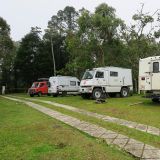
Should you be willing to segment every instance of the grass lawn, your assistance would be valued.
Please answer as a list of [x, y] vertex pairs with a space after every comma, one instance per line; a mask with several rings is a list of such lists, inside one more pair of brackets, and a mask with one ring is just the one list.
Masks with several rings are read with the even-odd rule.
[[[59, 97], [55, 98], [51, 97], [34, 97], [34, 98], [53, 101], [60, 102], [58, 103], [70, 104], [79, 108], [81, 108], [95, 112], [96, 112], [109, 115], [113, 115], [113, 116], [131, 120], [147, 124], [149, 123], [151, 118], [152, 122], [148, 124], [155, 126], [159, 124], [160, 118], [158, 110], [160, 111], [160, 106], [159, 104], [155, 104], [150, 101], [150, 99], [146, 99], [142, 98], [139, 96], [134, 96], [126, 98], [112, 98], [108, 99], [108, 103], [102, 104], [95, 104], [95, 101], [91, 100], [83, 100], [81, 97], [77, 96], [70, 96], [66, 97]], [[154, 146], [160, 148], [160, 136], [156, 136], [139, 131], [134, 129], [130, 129], [124, 126], [121, 126], [101, 120], [91, 117], [77, 113], [61, 108], [51, 105], [39, 102], [35, 102], [33, 103], [38, 103], [50, 108], [75, 117], [92, 123], [97, 124], [107, 129], [115, 131], [128, 136], [135, 139]], [[140, 102], [140, 101], [144, 102], [143, 104], [132, 106], [128, 106], [128, 105], [136, 102]], [[125, 115], [125, 108], [128, 115], [125, 118], [123, 115]], [[27, 97], [29, 96], [23, 95], [20, 96]], [[132, 117], [134, 119], [129, 119], [128, 117]], [[116, 103], [118, 104], [116, 105], [112, 105]], [[119, 104], [120, 107], [116, 106]], [[110, 112], [107, 111], [110, 110]], [[132, 111], [129, 110], [131, 109]], [[152, 114], [149, 113], [151, 112]], [[146, 120], [145, 122], [143, 121]]]
[[96, 118], [88, 116], [78, 113], [65, 109], [61, 108], [48, 104], [40, 102], [35, 102], [34, 100], [34, 103], [36, 103], [52, 109], [58, 111], [67, 115], [73, 116], [73, 117], [96, 124], [109, 130], [111, 130], [122, 134], [130, 137], [143, 142], [147, 144], [154, 145], [152, 146], [159, 147], [160, 149], [160, 136], [157, 136], [153, 135], [143, 132], [133, 129], [128, 128], [124, 126], [122, 126], [112, 123], [106, 122], [102, 120], [100, 120]]
[[37, 111], [23, 104], [7, 100], [0, 97], [0, 160], [45, 160], [106, 160], [124, 160], [135, 159], [127, 154], [112, 147], [108, 146], [104, 142], [94, 138], [82, 133], [75, 129]]
[[[125, 98], [108, 98], [106, 103], [102, 104], [95, 104], [95, 100], [85, 100], [83, 99], [79, 96], [57, 97], [49, 97], [45, 96], [41, 97], [33, 97], [39, 99], [48, 100], [64, 104], [67, 104], [78, 108], [82, 108], [90, 111], [106, 115], [114, 116], [115, 117], [133, 121], [158, 127], [160, 128], [160, 103], [158, 104], [152, 102], [151, 99], [142, 98], [141, 96], [133, 96]], [[136, 103], [139, 102], [144, 102], [141, 104], [130, 106], [128, 105], [131, 104]], [[17, 94], [20, 96], [26, 97], [30, 97], [26, 94]]]

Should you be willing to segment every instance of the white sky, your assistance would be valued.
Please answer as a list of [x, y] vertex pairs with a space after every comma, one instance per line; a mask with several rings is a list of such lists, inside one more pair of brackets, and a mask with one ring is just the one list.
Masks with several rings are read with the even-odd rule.
[[63, 10], [67, 5], [72, 6], [76, 8], [76, 10], [80, 9], [83, 7], [93, 12], [95, 8], [95, 7], [104, 2], [111, 6], [115, 8], [117, 16], [124, 20], [129, 24], [131, 21], [132, 16], [140, 7], [140, 3], [145, 3], [145, 11], [154, 12], [155, 10], [160, 9], [160, 0], [0, 0], [0, 16], [4, 18], [10, 26], [11, 28], [11, 37], [16, 41], [20, 40], [23, 36], [29, 32], [31, 27], [37, 26], [42, 28], [42, 30], [46, 28], [47, 24], [47, 23], [50, 19], [52, 15], [56, 14], [58, 10]]

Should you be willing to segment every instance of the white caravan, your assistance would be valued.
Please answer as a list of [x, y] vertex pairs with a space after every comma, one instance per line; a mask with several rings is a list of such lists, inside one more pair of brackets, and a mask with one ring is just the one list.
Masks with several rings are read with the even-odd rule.
[[153, 57], [149, 57], [142, 59], [139, 60], [139, 91], [144, 91], [149, 94], [149, 97], [152, 98], [152, 101], [157, 102], [160, 100], [160, 56], [155, 56]]
[[132, 73], [131, 69], [122, 68], [116, 67], [101, 67], [99, 68], [94, 68], [91, 70], [86, 70], [80, 84], [80, 92], [83, 98], [87, 98], [92, 97], [93, 99], [97, 99], [102, 98], [107, 94], [105, 93], [120, 93], [122, 97], [127, 97], [133, 90], [132, 77]]
[[49, 78], [49, 82], [48, 93], [54, 96], [58, 96], [60, 94], [64, 95], [69, 94], [78, 94], [79, 92], [80, 81], [75, 77], [65, 76], [54, 76]]

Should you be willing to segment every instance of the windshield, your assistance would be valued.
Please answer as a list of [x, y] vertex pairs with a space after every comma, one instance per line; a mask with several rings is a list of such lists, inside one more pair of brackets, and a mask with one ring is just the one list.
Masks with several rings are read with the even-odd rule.
[[31, 87], [32, 88], [37, 88], [39, 84], [38, 82], [36, 83], [34, 82]]
[[94, 71], [86, 71], [84, 74], [83, 79], [82, 77], [83, 81], [85, 79], [92, 79], [94, 75]]

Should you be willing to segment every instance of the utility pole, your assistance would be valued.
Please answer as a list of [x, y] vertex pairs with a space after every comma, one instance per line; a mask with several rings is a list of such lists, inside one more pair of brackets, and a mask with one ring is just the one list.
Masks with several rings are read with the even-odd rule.
[[53, 61], [54, 69], [54, 76], [56, 76], [56, 71], [55, 58], [54, 54], [53, 45], [52, 34], [51, 37], [51, 49]]

